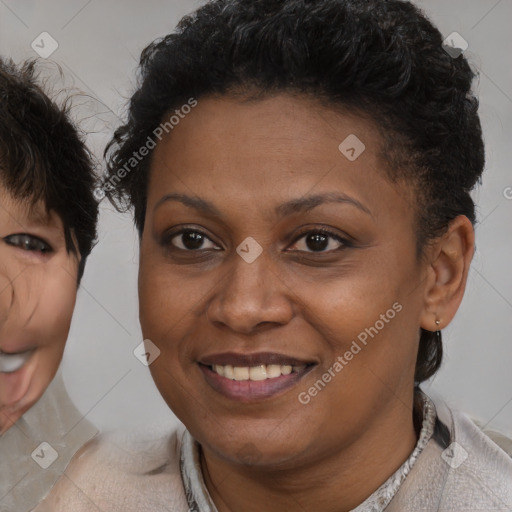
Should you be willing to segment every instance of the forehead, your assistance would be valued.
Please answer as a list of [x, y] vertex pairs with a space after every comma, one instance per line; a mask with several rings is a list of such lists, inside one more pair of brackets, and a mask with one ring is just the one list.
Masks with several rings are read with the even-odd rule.
[[0, 222], [5, 225], [7, 222], [9, 225], [16, 224], [21, 228], [28, 226], [37, 226], [43, 228], [54, 229], [59, 231], [63, 230], [63, 224], [58, 214], [52, 210], [48, 211], [43, 201], [33, 201], [31, 197], [22, 200], [13, 196], [9, 190], [4, 185], [0, 183]]
[[306, 97], [283, 95], [250, 102], [228, 97], [200, 99], [196, 108], [179, 122], [170, 133], [157, 144], [151, 163], [148, 202], [155, 204], [158, 195], [175, 192], [202, 193], [216, 197], [218, 201], [232, 200], [234, 195], [250, 200], [257, 197], [261, 203], [273, 196], [293, 195], [297, 197], [309, 191], [322, 192], [359, 190], [362, 195], [376, 195], [390, 184], [386, 177], [382, 155], [382, 140], [376, 127], [367, 119], [326, 107], [319, 102]]
[[[344, 135], [357, 133], [371, 145], [382, 144], [376, 128], [371, 121], [350, 111], [341, 105], [327, 104], [319, 99], [304, 95], [282, 93], [263, 98], [253, 99], [230, 96], [210, 97], [201, 98], [195, 108], [181, 119], [163, 140], [182, 139], [196, 134], [196, 143], [211, 142], [229, 143], [231, 139], [247, 137], [243, 149], [247, 154], [253, 149], [257, 150], [258, 144], [274, 141], [281, 151], [297, 152], [303, 143], [323, 143], [330, 145]], [[308, 148], [307, 144], [302, 149]]]

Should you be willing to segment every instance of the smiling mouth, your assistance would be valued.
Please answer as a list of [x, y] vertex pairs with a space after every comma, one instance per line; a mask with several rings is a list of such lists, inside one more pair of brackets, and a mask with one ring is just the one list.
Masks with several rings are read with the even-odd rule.
[[34, 350], [24, 351], [26, 352], [12, 353], [7, 353], [0, 351], [0, 373], [7, 373], [5, 374], [13, 373], [21, 369], [27, 362], [33, 354]]
[[242, 354], [232, 353], [225, 353], [205, 357], [198, 361], [199, 367], [210, 387], [219, 393], [230, 399], [245, 402], [259, 401], [279, 395], [295, 386], [299, 381], [315, 367], [318, 363], [301, 360], [275, 353]]

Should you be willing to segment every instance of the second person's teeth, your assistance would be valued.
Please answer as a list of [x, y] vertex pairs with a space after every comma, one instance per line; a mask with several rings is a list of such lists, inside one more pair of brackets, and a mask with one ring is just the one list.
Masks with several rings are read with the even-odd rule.
[[31, 356], [32, 354], [31, 352], [27, 352], [18, 354], [6, 354], [0, 352], [0, 373], [12, 373], [22, 368]]

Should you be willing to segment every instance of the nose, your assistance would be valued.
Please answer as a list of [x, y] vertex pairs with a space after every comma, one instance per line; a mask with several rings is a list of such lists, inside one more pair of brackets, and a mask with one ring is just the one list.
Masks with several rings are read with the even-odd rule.
[[269, 259], [264, 253], [255, 261], [249, 264], [235, 253], [231, 269], [213, 291], [214, 295], [208, 306], [207, 317], [211, 323], [228, 328], [242, 334], [248, 334], [272, 326], [279, 326], [287, 324], [292, 319], [294, 314], [292, 296], [284, 281], [279, 277], [277, 269], [273, 268]]

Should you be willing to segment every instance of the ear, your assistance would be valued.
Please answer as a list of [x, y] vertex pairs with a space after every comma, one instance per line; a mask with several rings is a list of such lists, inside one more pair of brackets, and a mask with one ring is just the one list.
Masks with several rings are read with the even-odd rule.
[[[433, 331], [444, 328], [450, 323], [458, 309], [463, 297], [465, 289], [470, 266], [473, 256], [475, 247], [474, 236], [474, 230], [470, 220], [466, 216], [460, 215], [450, 222], [447, 232], [432, 244], [428, 252], [428, 275], [424, 298], [424, 307], [420, 319], [420, 324], [423, 329]], [[437, 319], [440, 325], [435, 324]]]

